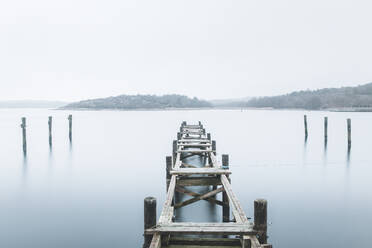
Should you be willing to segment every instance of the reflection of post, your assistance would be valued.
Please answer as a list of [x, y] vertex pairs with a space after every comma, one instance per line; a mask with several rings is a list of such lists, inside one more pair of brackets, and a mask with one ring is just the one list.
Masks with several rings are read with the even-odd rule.
[[327, 144], [328, 136], [328, 117], [324, 117], [324, 138], [325, 144]]
[[69, 115], [68, 119], [69, 121], [69, 139], [71, 143], [72, 140], [72, 115]]
[[52, 116], [49, 116], [48, 118], [49, 134], [49, 146], [52, 147]]
[[304, 121], [305, 135], [305, 139], [307, 139], [308, 135], [308, 128], [307, 121], [307, 117], [308, 116], [304, 115]]
[[351, 119], [349, 119], [351, 118], [347, 119], [347, 124], [348, 140], [348, 147], [350, 150], [351, 144]]
[[23, 149], [24, 155], [27, 155], [27, 147], [26, 132], [26, 118], [24, 117], [22, 117], [22, 122], [21, 126], [22, 130], [23, 144]]

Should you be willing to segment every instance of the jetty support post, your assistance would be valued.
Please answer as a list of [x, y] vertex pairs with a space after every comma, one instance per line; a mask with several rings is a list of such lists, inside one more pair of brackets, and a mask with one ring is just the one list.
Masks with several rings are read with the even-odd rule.
[[[156, 226], [156, 198], [152, 197], [148, 197], [144, 199], [144, 230], [151, 228], [155, 226]], [[148, 248], [150, 245], [152, 240], [152, 236], [154, 235], [148, 235], [144, 234], [144, 241], [143, 248]]]
[[324, 138], [325, 144], [327, 144], [328, 138], [328, 117], [324, 117]]
[[169, 186], [171, 179], [171, 175], [170, 173], [172, 169], [172, 156], [167, 156], [166, 159], [166, 192], [168, 192]]
[[173, 140], [173, 154], [172, 152], [173, 158], [173, 164], [177, 163], [176, 162], [177, 156], [177, 148], [178, 150], [177, 144], [177, 140]]
[[258, 199], [254, 201], [254, 228], [258, 233], [258, 239], [261, 244], [267, 244], [267, 201], [264, 199]]
[[71, 143], [72, 140], [72, 115], [70, 115], [68, 116], [69, 124], [69, 139]]
[[351, 120], [349, 117], [347, 120], [347, 124], [348, 140], [348, 148], [352, 147], [351, 146]]
[[[223, 222], [230, 222], [230, 212], [229, 199], [227, 194], [225, 190], [222, 194], [222, 200], [224, 204], [222, 208], [223, 220]], [[225, 169], [229, 169], [229, 155], [227, 154], [223, 154], [222, 157], [222, 168]], [[229, 180], [230, 182], [230, 177]]]
[[23, 152], [26, 157], [27, 154], [27, 145], [26, 130], [26, 118], [24, 117], [22, 117], [21, 122], [22, 134], [23, 148]]
[[52, 116], [50, 116], [48, 117], [48, 121], [49, 137], [49, 146], [52, 147]]
[[304, 121], [305, 135], [305, 139], [307, 139], [308, 135], [308, 130], [307, 119], [307, 115], [304, 115]]

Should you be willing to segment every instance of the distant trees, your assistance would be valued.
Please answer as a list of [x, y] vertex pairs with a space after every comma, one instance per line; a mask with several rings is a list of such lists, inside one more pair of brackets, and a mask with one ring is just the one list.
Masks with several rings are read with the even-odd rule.
[[355, 87], [329, 88], [311, 91], [311, 90], [294, 92], [289, 94], [279, 96], [255, 98], [245, 103], [245, 107], [259, 107], [282, 108], [296, 108], [311, 109], [315, 110], [319, 109], [334, 108], [372, 107], [372, 83], [368, 84]]
[[172, 94], [170, 95], [157, 96], [155, 95], [122, 95], [114, 97], [103, 98], [99, 99], [86, 100], [78, 102], [72, 103], [64, 107], [68, 109], [75, 108], [108, 109], [153, 109], [176, 108], [196, 108], [211, 107], [211, 104], [209, 102], [201, 100], [195, 97], [191, 98], [181, 95]]

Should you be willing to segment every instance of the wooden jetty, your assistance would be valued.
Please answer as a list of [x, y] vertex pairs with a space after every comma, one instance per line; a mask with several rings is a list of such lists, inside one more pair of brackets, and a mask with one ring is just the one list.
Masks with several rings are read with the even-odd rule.
[[[216, 155], [216, 142], [211, 140], [211, 135], [206, 133], [202, 124], [192, 125], [183, 122], [177, 135], [177, 139], [173, 143], [173, 157], [166, 157], [167, 196], [158, 222], [156, 222], [156, 199], [152, 197], [146, 198], [144, 202], [144, 248], [158, 248], [162, 247], [175, 248], [219, 247], [268, 248], [273, 246], [267, 244], [267, 200], [259, 199], [254, 202], [254, 223], [249, 221], [237, 197], [233, 192], [230, 181], [229, 159], [228, 155], [222, 155], [222, 165], [218, 161]], [[222, 223], [205, 223], [175, 222], [176, 210], [202, 200], [222, 207]], [[204, 164], [198, 166], [186, 163], [186, 159], [192, 156], [204, 156]], [[188, 186], [211, 186], [210, 191], [204, 194], [193, 192]], [[183, 194], [193, 197], [182, 202], [176, 202], [175, 194]], [[217, 200], [216, 194], [222, 193], [222, 200]], [[234, 217], [230, 220], [230, 211]]]

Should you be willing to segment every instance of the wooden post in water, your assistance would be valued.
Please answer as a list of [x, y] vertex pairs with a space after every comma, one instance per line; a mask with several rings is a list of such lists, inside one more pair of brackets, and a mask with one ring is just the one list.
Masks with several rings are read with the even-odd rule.
[[175, 164], [177, 156], [177, 140], [173, 140], [173, 154], [172, 152], [173, 156], [173, 164]]
[[23, 149], [23, 152], [26, 157], [27, 154], [27, 145], [26, 130], [26, 118], [24, 117], [22, 117], [22, 121], [21, 125], [22, 131]]
[[72, 115], [70, 115], [68, 116], [69, 124], [69, 139], [71, 143], [72, 140]]
[[[223, 191], [222, 198], [222, 200], [224, 204], [222, 210], [223, 218], [223, 222], [230, 222], [230, 212], [229, 199], [227, 194], [226, 191]], [[223, 154], [222, 157], [222, 168], [225, 169], [229, 169], [229, 155], [225, 154]]]
[[[148, 197], [144, 199], [144, 230], [151, 228], [155, 226], [156, 226], [156, 198], [152, 197]], [[152, 235], [144, 235], [144, 241], [143, 248], [148, 248], [150, 245], [152, 239]]]
[[304, 121], [305, 135], [305, 139], [307, 139], [308, 135], [308, 128], [307, 121], [307, 117], [308, 116], [304, 115]]
[[49, 146], [52, 147], [52, 116], [49, 116], [48, 119], [49, 135]]
[[172, 156], [167, 156], [166, 159], [166, 191], [168, 192], [169, 185], [171, 180], [171, 176], [170, 172], [172, 169]]
[[351, 120], [349, 117], [347, 120], [347, 124], [348, 140], [348, 148], [352, 147], [351, 146]]
[[325, 144], [327, 144], [328, 136], [328, 117], [324, 117], [324, 138]]
[[258, 239], [262, 245], [267, 243], [267, 201], [264, 199], [258, 199], [254, 201], [254, 230], [258, 231]]

